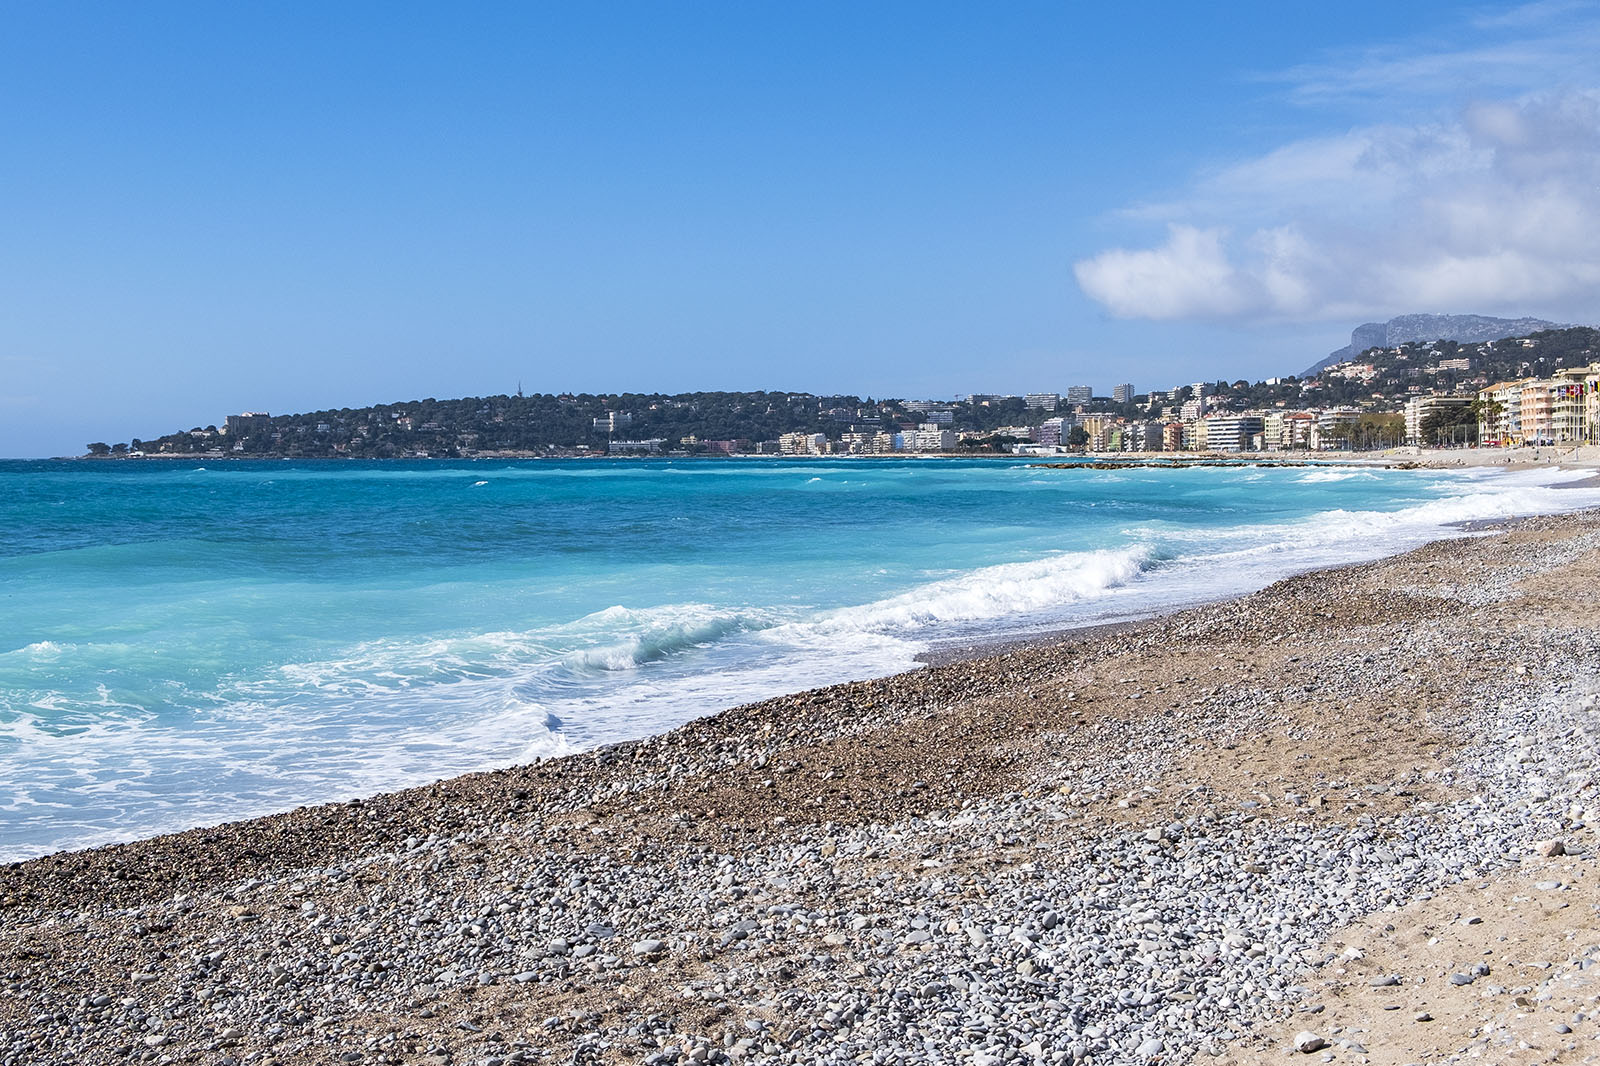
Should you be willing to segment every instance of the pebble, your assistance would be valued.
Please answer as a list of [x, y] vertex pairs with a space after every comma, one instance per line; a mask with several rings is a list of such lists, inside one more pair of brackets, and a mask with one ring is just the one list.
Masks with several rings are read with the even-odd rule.
[[[1446, 789], [1411, 798], [1425, 783], [1384, 784], [1338, 780], [1338, 761], [1319, 758], [1315, 787], [1223, 803], [1210, 794], [1203, 769], [1186, 770], [1186, 734], [1228, 728], [1244, 743], [1278, 734], [1281, 704], [1309, 694], [1275, 689], [1272, 678], [1234, 678], [1229, 660], [1184, 686], [1184, 701], [1152, 718], [1095, 717], [1100, 702], [1088, 673], [1147, 639], [1132, 631], [1080, 649], [1046, 650], [1010, 658], [1004, 668], [956, 665], [809, 694], [529, 769], [476, 775], [483, 799], [451, 803], [419, 788], [394, 803], [315, 808], [267, 824], [315, 830], [357, 819], [348, 850], [315, 861], [256, 863], [175, 893], [116, 890], [113, 869], [94, 854], [0, 871], [0, 1062], [221, 1061], [203, 1034], [232, 1030], [226, 1054], [240, 1062], [348, 1061], [517, 1064], [631, 1059], [651, 1064], [954, 1062], [956, 1048], [973, 1066], [1114, 1066], [1218, 1052], [1267, 1019], [1292, 1017], [1328, 936], [1351, 923], [1468, 879], [1514, 868], [1536, 843], [1569, 840], [1600, 796], [1586, 775], [1600, 759], [1593, 703], [1600, 644], [1592, 630], [1437, 629], [1394, 595], [1367, 619], [1340, 614], [1338, 637], [1305, 639], [1316, 700], [1352, 701], [1402, 676], [1443, 689], [1459, 659], [1539, 661], [1538, 684], [1525, 677], [1462, 700], [1456, 729], [1474, 739], [1437, 762]], [[905, 764], [874, 763], [883, 795], [866, 793], [848, 773], [874, 739], [861, 722], [898, 715], [942, 723], [950, 708], [1018, 685], [1077, 696], [1053, 731], [1082, 711], [1095, 726], [1078, 750], [1050, 731], [1012, 763], [967, 765], [997, 744], [984, 717], [961, 721], [977, 735], [969, 747], [941, 742], [904, 754]], [[1214, 604], [1162, 620], [1160, 640], [1192, 641], [1200, 663], [1227, 633], [1259, 635], [1261, 617], [1322, 618], [1363, 570], [1291, 580], [1260, 595], [1249, 609]], [[1562, 565], [1563, 552], [1600, 547], [1600, 532], [1525, 557], [1511, 546], [1448, 594], [1471, 606], [1519, 596], [1519, 582]], [[540, 1003], [540, 1014], [520, 1027], [496, 1020], [494, 1003]], [[1175, 809], [1145, 784], [1193, 778]], [[825, 760], [795, 766], [795, 744], [833, 742]], [[1161, 710], [1155, 678], [1138, 678], [1141, 715]], [[195, 837], [157, 846], [177, 864], [200, 847]], [[56, 943], [85, 951], [94, 963], [35, 953]], [[1329, 1052], [1326, 1035], [1301, 1032], [1296, 1052]], [[671, 818], [633, 830], [670, 796]], [[966, 775], [1007, 774], [1000, 788], [978, 787]], [[1488, 968], [1466, 967], [1451, 983], [1469, 984]], [[1370, 979], [1374, 988], [1401, 985], [1400, 975]]]
[[1322, 1049], [1327, 1046], [1327, 1042], [1322, 1036], [1310, 1031], [1302, 1031], [1294, 1038], [1294, 1047], [1297, 1052], [1304, 1053], [1311, 1053]]

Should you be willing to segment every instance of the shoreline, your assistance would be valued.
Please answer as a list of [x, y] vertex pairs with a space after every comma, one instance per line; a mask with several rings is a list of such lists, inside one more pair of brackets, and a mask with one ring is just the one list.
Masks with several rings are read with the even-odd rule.
[[1486, 467], [1514, 470], [1564, 468], [1600, 468], [1600, 445], [1568, 444], [1557, 446], [1430, 448], [1407, 446], [1367, 451], [1189, 452], [1146, 452], [1062, 453], [1054, 456], [977, 452], [905, 452], [874, 454], [787, 455], [746, 453], [725, 455], [693, 454], [644, 456], [591, 453], [567, 455], [527, 452], [442, 456], [375, 457], [165, 453], [112, 456], [83, 455], [3, 460], [21, 462], [225, 461], [230, 462], [481, 462], [538, 460], [589, 460], [612, 459], [633, 461], [694, 460], [826, 460], [875, 461], [901, 459], [1033, 460], [1032, 467], [1060, 469], [1138, 467], [1157, 469], [1223, 465], [1251, 465], [1297, 467], [1326, 466], [1360, 466], [1399, 469], [1456, 469]]
[[[1252, 594], [1248, 585], [1240, 591], [1210, 592], [1191, 599], [1172, 599], [1158, 605], [1112, 614], [1103, 621], [1057, 622], [1034, 628], [998, 627], [973, 631], [961, 636], [927, 638], [925, 648], [911, 656], [912, 670], [928, 666], [948, 666], [1014, 651], [1024, 651], [1111, 636], [1190, 610], [1224, 604]], [[71, 844], [40, 854], [0, 857], [0, 867], [55, 856], [138, 844], [147, 840], [258, 821], [286, 813], [281, 807], [237, 814], [226, 821], [172, 826], [129, 839]], [[393, 786], [376, 794], [350, 789], [337, 799], [304, 798], [288, 800], [297, 810], [361, 803], [363, 799], [427, 790], [445, 780], [517, 768], [492, 764], [481, 770], [458, 770], [443, 778]], [[1447, 522], [1443, 528], [1456, 528], [1468, 533], [1481, 533], [1521, 519], [1490, 518]], [[1381, 561], [1406, 550], [1391, 544], [1383, 550], [1394, 554], [1314, 566], [1309, 572], [1327, 572]], [[808, 694], [809, 689], [776, 695], [751, 703], [709, 711], [695, 719], [715, 717], [724, 711], [758, 707]], [[1600, 473], [1552, 486], [1563, 488], [1600, 487]], [[661, 734], [644, 733], [602, 743], [601, 748], [649, 740]], [[884, 675], [842, 684], [865, 683], [899, 675]], [[577, 754], [595, 750], [583, 747]]]
[[[283, 765], [291, 767], [321, 758], [322, 776], [302, 782], [284, 774], [284, 786], [270, 776], [280, 763], [274, 755], [262, 766], [258, 779], [263, 783], [253, 791], [207, 788], [204, 757], [189, 764], [201, 768], [172, 780], [170, 796], [145, 798], [132, 789], [125, 804], [121, 795], [111, 792], [103, 809], [84, 803], [82, 817], [75, 816], [82, 792], [59, 795], [58, 804], [19, 808], [0, 862], [120, 842], [232, 820], [269, 815], [297, 805], [315, 804], [428, 783], [442, 777], [513, 764], [521, 759], [638, 737], [739, 702], [754, 700], [835, 680], [880, 676], [927, 662], [944, 662], [986, 654], [991, 646], [1061, 639], [1063, 629], [1078, 629], [1084, 625], [1134, 620], [1239, 594], [1296, 570], [1398, 551], [1439, 533], [1439, 523], [1455, 515], [1488, 514], [1573, 507], [1600, 501], [1600, 493], [1587, 496], [1536, 491], [1530, 486], [1583, 475], [1569, 473], [1525, 476], [1461, 475], [1415, 478], [1389, 474], [1380, 483], [1368, 476], [1346, 487], [1361, 490], [1361, 480], [1370, 481], [1379, 496], [1471, 498], [1477, 502], [1411, 517], [1408, 505], [1400, 507], [1404, 516], [1392, 530], [1365, 530], [1364, 523], [1341, 520], [1326, 537], [1317, 531], [1315, 520], [1303, 528], [1290, 521], [1281, 535], [1272, 524], [1248, 526], [1252, 545], [1259, 541], [1264, 549], [1247, 551], [1236, 564], [1219, 569], [1170, 563], [1168, 558], [1185, 554], [1227, 552], [1237, 545], [1215, 536], [1199, 546], [1180, 544], [1169, 552], [1158, 542], [1153, 554], [1135, 545], [1118, 548], [1109, 566], [1102, 559], [1048, 561], [1051, 547], [1064, 548], [1059, 538], [1045, 539], [1039, 548], [1048, 565], [1023, 569], [1022, 577], [1040, 573], [1066, 589], [1065, 600], [1082, 595], [1085, 602], [1058, 611], [1020, 617], [1014, 614], [1019, 604], [1035, 604], [1049, 598], [1035, 589], [1008, 584], [974, 607], [962, 599], [970, 588], [982, 592], [988, 575], [933, 570], [938, 579], [926, 586], [939, 596], [919, 623], [955, 616], [958, 622], [899, 628], [899, 602], [861, 604], [868, 610], [853, 611], [845, 629], [881, 624], [881, 616], [891, 619], [887, 631], [907, 639], [894, 654], [872, 654], [870, 641], [860, 646], [861, 655], [832, 663], [815, 649], [804, 647], [793, 653], [797, 670], [769, 670], [752, 685], [741, 675], [724, 674], [724, 680], [681, 686], [670, 703], [649, 690], [649, 670], [641, 674], [639, 713], [612, 713], [599, 730], [585, 725], [582, 705], [562, 703], [558, 692], [548, 733], [543, 720], [535, 717], [525, 726], [477, 730], [472, 719], [442, 722], [446, 734], [459, 733], [465, 740], [441, 750], [443, 758], [430, 755], [425, 744], [412, 747], [423, 752], [398, 765], [399, 772], [382, 773], [391, 725], [380, 718], [359, 719], [365, 742], [346, 745], [351, 761], [329, 760], [326, 751], [313, 743], [287, 747]], [[65, 748], [58, 744], [53, 748], [40, 745], [36, 753], [25, 746], [13, 755], [20, 784], [37, 780], [59, 782], [61, 788], [74, 789], [85, 779], [63, 768]], [[99, 748], [91, 736], [83, 753], [87, 765], [105, 765], [116, 776], [115, 747], [134, 741], [116, 738]], [[1020, 491], [1050, 493], [1062, 483], [1049, 476], [1034, 477], [1013, 465], [1006, 480], [1022, 487]], [[218, 731], [219, 738], [247, 760], [255, 749], [248, 730]], [[1312, 484], [1300, 492], [1307, 507], [1326, 507], [1324, 486]], [[599, 691], [611, 684], [612, 674], [595, 674], [599, 679], [583, 691]], [[398, 703], [389, 717], [405, 720], [411, 709]], [[1151, 493], [1159, 492], [1162, 479], [1140, 478]], [[28, 649], [33, 638], [23, 627], [16, 642]], [[800, 467], [781, 462], [778, 481]], [[679, 668], [687, 675], [700, 668], [692, 658]], [[418, 717], [433, 713], [427, 703], [414, 705]], [[970, 477], [983, 472], [984, 464], [968, 464]], [[1246, 521], [1252, 506], [1247, 498], [1238, 521]], [[419, 694], [398, 692], [397, 700], [416, 701]], [[1011, 582], [1017, 574], [997, 570], [996, 576]], [[914, 485], [915, 469], [899, 464]], [[472, 463], [455, 468], [458, 475], [476, 467]], [[951, 574], [958, 578], [948, 589], [942, 582]], [[21, 669], [32, 669], [27, 655], [22, 655]], [[1212, 478], [1202, 477], [1196, 485], [1212, 486]], [[69, 492], [71, 478], [56, 482]], [[50, 589], [40, 589], [44, 602], [49, 602]], [[25, 805], [29, 790], [17, 789]], [[1352, 498], [1365, 499], [1369, 494], [1358, 490]], [[820, 467], [812, 473], [831, 481]], [[1229, 474], [1221, 484], [1232, 484], [1236, 475]], [[308, 736], [308, 730], [295, 730], [291, 735]], [[316, 706], [314, 691], [305, 706]], [[84, 656], [85, 664], [104, 657]], [[1107, 486], [1112, 495], [1125, 488]], [[1291, 552], [1278, 551], [1280, 540]], [[39, 655], [53, 650], [41, 644]], [[1349, 476], [1329, 474], [1328, 481]], [[938, 565], [941, 551], [931, 554]], [[376, 477], [381, 467], [368, 468]], [[1025, 508], [1027, 497], [1017, 497]], [[293, 730], [293, 718], [284, 722]]]
[[[0, 872], [0, 1043], [24, 1061], [155, 1061], [165, 1056], [269, 1062], [634, 1061], [849, 1061], [879, 1047], [964, 1049], [977, 1059], [1117, 1062], [1223, 1053], [1231, 1062], [1278, 1056], [1317, 979], [1339, 967], [1322, 945], [1372, 912], [1458, 886], [1522, 877], [1534, 839], [1560, 835], [1571, 847], [1565, 881], [1589, 884], [1600, 794], [1564, 775], [1593, 756], [1600, 511], [1504, 521], [1494, 535], [1438, 541], [1399, 556], [1291, 577], [1245, 597], [947, 661], [895, 677], [839, 685], [731, 709], [655, 737], [361, 800], [12, 864]], [[1428, 1039], [1475, 1036], [1434, 1024]]]

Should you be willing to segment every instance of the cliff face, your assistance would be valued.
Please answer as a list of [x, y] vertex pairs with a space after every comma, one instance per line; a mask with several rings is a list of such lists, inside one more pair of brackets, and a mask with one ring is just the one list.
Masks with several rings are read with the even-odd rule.
[[1564, 325], [1530, 317], [1508, 319], [1477, 315], [1409, 314], [1395, 317], [1384, 323], [1365, 323], [1353, 329], [1350, 344], [1332, 353], [1302, 373], [1302, 379], [1313, 376], [1325, 367], [1346, 361], [1373, 347], [1391, 347], [1407, 343], [1446, 340], [1468, 343], [1483, 342], [1524, 335], [1543, 330], [1568, 328]]

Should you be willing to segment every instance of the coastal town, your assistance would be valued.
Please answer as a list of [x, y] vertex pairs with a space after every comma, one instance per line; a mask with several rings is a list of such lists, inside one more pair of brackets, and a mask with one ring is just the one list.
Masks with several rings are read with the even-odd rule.
[[1199, 381], [1140, 392], [1128, 381], [1103, 390], [1087, 383], [1027, 394], [975, 393], [944, 399], [879, 399], [794, 392], [712, 392], [672, 395], [612, 394], [509, 395], [455, 400], [425, 400], [286, 416], [250, 411], [151, 441], [88, 445], [90, 457], [383, 458], [950, 454], [1053, 456], [1071, 454], [1357, 452], [1404, 447], [1533, 447], [1594, 443], [1600, 433], [1600, 330], [1578, 326], [1473, 344], [1435, 341], [1372, 348], [1309, 373], [1254, 382]]

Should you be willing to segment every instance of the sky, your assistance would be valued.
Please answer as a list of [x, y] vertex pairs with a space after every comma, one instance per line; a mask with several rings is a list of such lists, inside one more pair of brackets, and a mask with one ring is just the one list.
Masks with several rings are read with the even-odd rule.
[[44, 456], [215, 423], [244, 409], [285, 413], [423, 398], [504, 393], [780, 389], [916, 398], [1134, 383], [1141, 391], [1196, 380], [1293, 374], [1344, 343], [1355, 324], [1409, 312], [1479, 313], [1596, 323], [1600, 309], [1600, 5], [1554, 1], [1527, 5], [1349, 4], [551, 3], [131, 4], [23, 0], [0, 6], [0, 456]]

